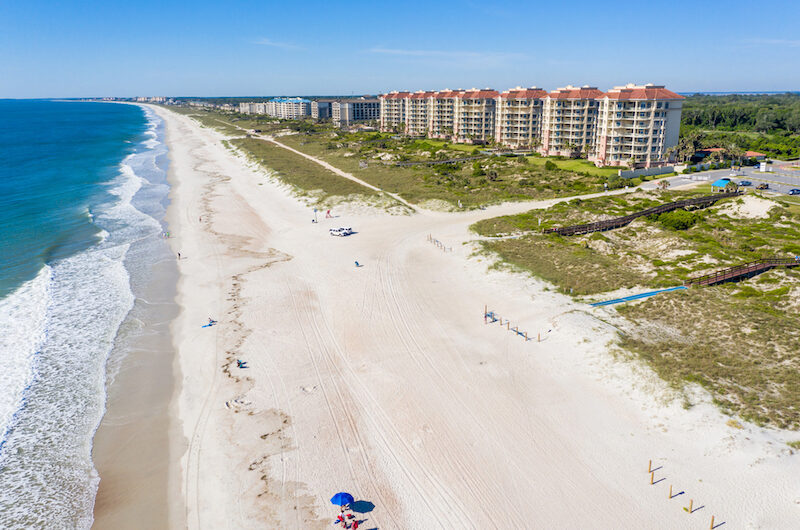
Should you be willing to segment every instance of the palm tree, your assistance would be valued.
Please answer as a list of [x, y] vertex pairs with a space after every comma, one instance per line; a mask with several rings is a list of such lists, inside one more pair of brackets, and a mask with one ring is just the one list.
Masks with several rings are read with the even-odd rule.
[[736, 161], [737, 165], [741, 165], [741, 161], [746, 154], [743, 149], [734, 143], [730, 143], [725, 147], [724, 152], [727, 158], [732, 161]]

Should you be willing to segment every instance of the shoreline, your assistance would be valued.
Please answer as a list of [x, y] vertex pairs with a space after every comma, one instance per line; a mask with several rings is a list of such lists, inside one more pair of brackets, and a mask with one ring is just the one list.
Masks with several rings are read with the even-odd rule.
[[[736, 429], [708, 402], [686, 411], [666, 396], [666, 386], [644, 367], [613, 360], [607, 349], [616, 331], [538, 281], [508, 272], [488, 270], [485, 258], [472, 256], [468, 226], [477, 219], [530, 209], [530, 202], [455, 214], [428, 212], [394, 218], [378, 212], [337, 212], [334, 220], [311, 225], [308, 207], [220, 145], [223, 136], [167, 109], [155, 108], [173, 134], [170, 143], [172, 199], [169, 213], [173, 250], [182, 252], [176, 302], [182, 307], [171, 327], [176, 353], [174, 413], [181, 431], [171, 459], [181, 461], [178, 489], [185, 501], [184, 526], [328, 528], [336, 511], [327, 501], [334, 491], [349, 491], [375, 508], [363, 514], [366, 528], [450, 527], [543, 525], [681, 527], [688, 522], [679, 504], [689, 496], [707, 506], [692, 524], [708, 525], [706, 514], [738, 526], [782, 528], [793, 519], [800, 464], [775, 443], [775, 432], [749, 425]], [[532, 343], [482, 322], [484, 304], [529, 332], [547, 331], [542, 343]], [[355, 227], [356, 236], [331, 239], [326, 232], [331, 223]], [[649, 486], [648, 459], [662, 468], [668, 482]], [[425, 240], [428, 233], [456, 250], [445, 254]], [[670, 482], [687, 494], [667, 503], [665, 489]], [[210, 316], [220, 323], [209, 329], [200, 327]], [[236, 358], [248, 361], [248, 370], [236, 369]]]
[[[176, 352], [169, 328], [180, 310], [176, 300], [176, 285], [180, 277], [167, 243], [154, 247], [162, 252], [156, 257], [149, 254], [153, 249], [137, 241], [131, 248], [125, 261], [136, 302], [118, 331], [113, 350], [106, 363], [106, 395], [105, 412], [92, 441], [92, 456], [100, 481], [94, 504], [94, 528], [134, 529], [144, 527], [175, 527], [176, 519], [170, 514], [181, 502], [180, 491], [174, 491], [176, 478], [179, 474], [178, 463], [174, 460], [176, 433], [174, 402], [180, 380], [176, 373]], [[177, 184], [167, 171], [166, 182], [170, 187], [167, 198], [170, 202]], [[159, 223], [171, 227], [169, 205]], [[163, 144], [168, 150], [168, 141], [164, 130]], [[145, 263], [148, 270], [140, 270]]]

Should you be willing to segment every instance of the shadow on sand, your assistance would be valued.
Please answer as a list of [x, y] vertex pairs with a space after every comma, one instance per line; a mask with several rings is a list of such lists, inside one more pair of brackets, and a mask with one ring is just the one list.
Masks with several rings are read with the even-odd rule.
[[368, 501], [363, 500], [355, 501], [349, 505], [349, 509], [355, 513], [368, 513], [374, 510], [375, 506], [374, 504]]

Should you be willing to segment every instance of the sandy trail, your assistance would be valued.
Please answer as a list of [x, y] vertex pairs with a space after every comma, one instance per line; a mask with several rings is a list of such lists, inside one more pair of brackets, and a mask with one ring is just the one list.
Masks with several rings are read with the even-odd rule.
[[[607, 350], [615, 331], [596, 317], [604, 315], [547, 290], [539, 282], [506, 272], [487, 271], [485, 260], [473, 256], [468, 225], [478, 219], [530, 209], [532, 204], [512, 204], [454, 214], [426, 212], [394, 217], [378, 212], [309, 223], [309, 209], [221, 147], [219, 133], [199, 127], [187, 117], [156, 109], [167, 122], [174, 187], [171, 226], [181, 253], [180, 316], [174, 326], [182, 378], [178, 406], [187, 445], [182, 462], [189, 528], [328, 528], [336, 511], [326, 500], [339, 490], [375, 504], [362, 528], [707, 528], [712, 514], [731, 528], [793, 528], [800, 517], [800, 465], [782, 442], [786, 434], [749, 427], [734, 430], [709, 404], [683, 410], [678, 402], [659, 403], [651, 396], [664, 390], [648, 371], [613, 361]], [[543, 342], [526, 341], [496, 324], [483, 324], [484, 304]], [[329, 237], [327, 228], [341, 224], [352, 226], [359, 233], [347, 238]], [[445, 253], [426, 240], [429, 233], [455, 250]], [[681, 508], [691, 497], [701, 509], [688, 516]], [[660, 468], [651, 487], [647, 467], [649, 458]], [[200, 328], [210, 315], [221, 321], [216, 327]], [[669, 484], [685, 494], [667, 500]], [[249, 369], [236, 369], [235, 358], [248, 361]]]

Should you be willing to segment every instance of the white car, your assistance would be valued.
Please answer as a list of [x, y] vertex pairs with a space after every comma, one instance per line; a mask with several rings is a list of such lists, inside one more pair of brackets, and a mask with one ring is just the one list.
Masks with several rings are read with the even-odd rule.
[[341, 227], [337, 228], [333, 228], [329, 229], [330, 235], [344, 237], [352, 234], [353, 232], [351, 227]]

